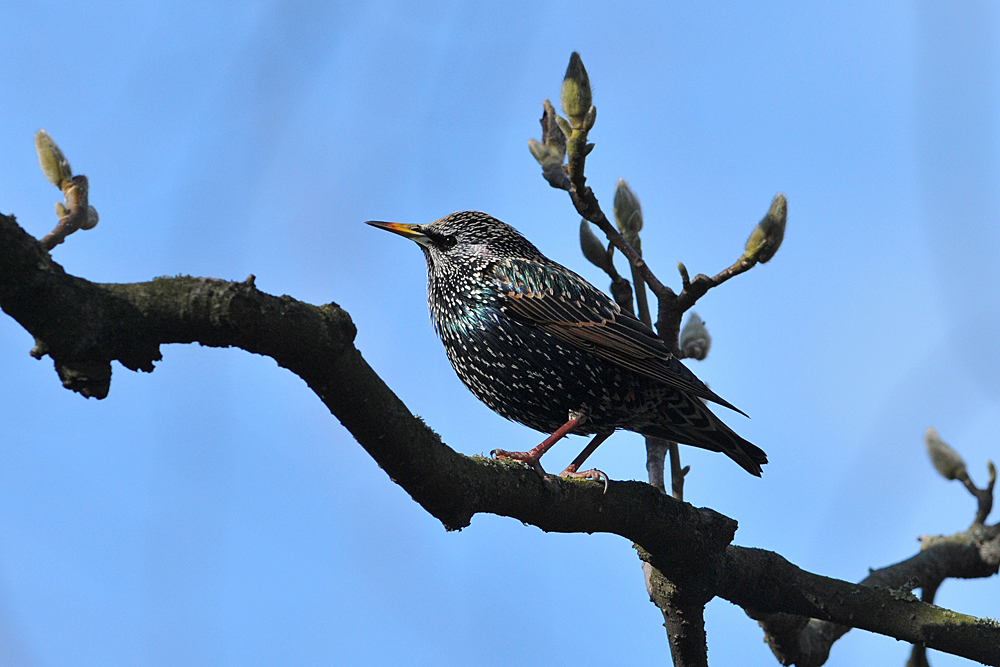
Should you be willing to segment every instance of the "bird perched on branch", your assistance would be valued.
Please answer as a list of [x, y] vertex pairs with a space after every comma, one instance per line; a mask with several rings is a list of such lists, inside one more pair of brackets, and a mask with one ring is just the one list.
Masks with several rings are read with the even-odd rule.
[[578, 471], [585, 458], [617, 428], [724, 453], [750, 473], [759, 476], [767, 454], [735, 433], [709, 410], [702, 399], [739, 411], [709, 389], [671, 353], [662, 340], [650, 329], [577, 274], [546, 258], [514, 228], [484, 213], [463, 210], [425, 225], [369, 221], [372, 225], [414, 240], [422, 248], [428, 267], [428, 301], [432, 322], [460, 379], [485, 404], [504, 417], [552, 435], [528, 452], [494, 451], [494, 455], [524, 461], [543, 474], [539, 459], [564, 434], [596, 435], [593, 441], [561, 475], [601, 479], [600, 471]]

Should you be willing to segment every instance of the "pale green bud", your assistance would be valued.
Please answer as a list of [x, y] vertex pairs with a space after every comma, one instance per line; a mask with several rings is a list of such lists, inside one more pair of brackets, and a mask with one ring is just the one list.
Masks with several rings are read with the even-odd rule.
[[932, 463], [937, 471], [948, 480], [953, 480], [965, 474], [966, 468], [965, 462], [957, 452], [941, 440], [935, 428], [928, 428], [925, 434], [926, 447]]
[[595, 124], [596, 120], [596, 114], [597, 114], [595, 106], [591, 106], [583, 120], [582, 127], [583, 130], [588, 132], [592, 129]]
[[532, 138], [528, 140], [529, 149], [536, 160], [543, 168], [561, 167], [564, 161], [565, 151], [565, 146], [561, 152], [558, 146], [544, 144]]
[[560, 116], [556, 115], [555, 118], [556, 123], [559, 129], [561, 129], [565, 137], [569, 137], [572, 135], [573, 129], [569, 121]]
[[529, 149], [542, 168], [543, 177], [554, 187], [568, 191], [571, 187], [568, 176], [563, 168], [567, 149], [567, 140], [559, 121], [566, 122], [557, 115], [549, 100], [543, 102], [544, 111], [541, 119], [542, 133], [542, 142], [532, 139], [528, 139]]
[[34, 140], [40, 166], [47, 180], [58, 188], [62, 188], [62, 183], [72, 177], [72, 172], [67, 159], [49, 134], [43, 129], [37, 132]]
[[549, 148], [544, 144], [530, 137], [528, 140], [529, 149], [533, 156], [540, 165], [544, 165], [550, 156]]
[[586, 219], [582, 219], [580, 229], [580, 241], [581, 249], [586, 259], [599, 268], [608, 272], [610, 264], [610, 258], [606, 248], [595, 234], [591, 228], [591, 224]]
[[708, 354], [712, 341], [704, 322], [695, 312], [691, 312], [687, 322], [681, 331], [679, 343], [682, 355], [687, 358], [693, 358], [702, 361]]
[[619, 231], [624, 235], [631, 233], [634, 238], [643, 227], [643, 217], [640, 202], [628, 184], [624, 179], [618, 178], [613, 205], [614, 216]]
[[561, 93], [561, 106], [563, 111], [575, 127], [581, 126], [585, 117], [592, 106], [592, 98], [589, 78], [578, 53], [574, 51], [571, 55], [562, 86]]
[[746, 244], [744, 257], [762, 263], [768, 262], [774, 255], [782, 243], [787, 217], [787, 198], [779, 192], [774, 198], [768, 212], [754, 229]]

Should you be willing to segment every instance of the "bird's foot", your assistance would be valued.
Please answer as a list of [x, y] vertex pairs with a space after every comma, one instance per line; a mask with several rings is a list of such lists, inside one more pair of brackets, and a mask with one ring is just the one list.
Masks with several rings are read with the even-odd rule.
[[577, 471], [575, 466], [571, 463], [560, 475], [560, 477], [579, 479], [585, 479], [604, 483], [604, 492], [606, 495], [610, 479], [604, 472], [597, 469], [592, 469], [584, 471]]
[[544, 479], [546, 474], [540, 463], [540, 457], [534, 450], [526, 452], [510, 451], [499, 449], [495, 449], [490, 452], [492, 458], [497, 458], [515, 460], [526, 464], [531, 467]]
[[[586, 421], [587, 417], [582, 413], [571, 411], [567, 422], [529, 452], [512, 452], [500, 449], [496, 449], [491, 452], [492, 458], [506, 458], [520, 461], [526, 463], [535, 469], [544, 480], [546, 474], [540, 464], [540, 458], [557, 442], [572, 430]], [[577, 466], [581, 461], [576, 461]]]

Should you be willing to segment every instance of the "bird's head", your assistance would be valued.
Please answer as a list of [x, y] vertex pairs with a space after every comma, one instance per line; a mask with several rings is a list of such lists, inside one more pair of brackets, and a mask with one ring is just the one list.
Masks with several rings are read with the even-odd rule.
[[475, 211], [460, 211], [423, 225], [370, 221], [367, 224], [401, 235], [414, 241], [421, 246], [430, 267], [443, 269], [456, 264], [471, 262], [475, 263], [506, 258], [534, 258], [539, 256], [538, 250], [518, 232], [514, 228], [487, 214]]

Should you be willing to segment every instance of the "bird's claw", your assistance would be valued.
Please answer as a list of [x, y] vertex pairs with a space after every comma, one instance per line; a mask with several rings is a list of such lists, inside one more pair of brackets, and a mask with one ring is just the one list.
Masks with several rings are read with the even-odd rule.
[[597, 469], [592, 469], [580, 472], [568, 468], [559, 475], [562, 477], [580, 479], [585, 479], [604, 483], [604, 492], [606, 495], [610, 479], [604, 472]]
[[[532, 467], [541, 476], [547, 487], [551, 488], [551, 484], [555, 479], [545, 473], [541, 466], [539, 459], [530, 452], [513, 452], [500, 449], [495, 449], [490, 452], [491, 457], [495, 459], [507, 459], [519, 461]], [[575, 470], [575, 466], [571, 464], [558, 476], [563, 478], [584, 479], [604, 483], [604, 494], [608, 488], [610, 479], [606, 473], [595, 468], [580, 472]]]
[[495, 459], [508, 459], [521, 462], [531, 467], [544, 479], [546, 474], [541, 465], [538, 457], [532, 456], [531, 452], [522, 452], [510, 451], [499, 449], [495, 449], [490, 452], [491, 457]]

